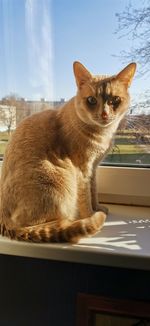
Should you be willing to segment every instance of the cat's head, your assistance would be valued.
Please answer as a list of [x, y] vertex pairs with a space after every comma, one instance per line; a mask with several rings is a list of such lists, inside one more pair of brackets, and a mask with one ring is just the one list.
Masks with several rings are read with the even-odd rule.
[[106, 127], [113, 123], [118, 124], [124, 115], [127, 111], [129, 104], [129, 96], [128, 89], [130, 85], [136, 69], [136, 63], [131, 63], [127, 66], [120, 72], [113, 76], [94, 76], [79, 62], [74, 62], [73, 66], [78, 90], [76, 98], [76, 111], [78, 116], [84, 123], [92, 125], [95, 124], [101, 127]]

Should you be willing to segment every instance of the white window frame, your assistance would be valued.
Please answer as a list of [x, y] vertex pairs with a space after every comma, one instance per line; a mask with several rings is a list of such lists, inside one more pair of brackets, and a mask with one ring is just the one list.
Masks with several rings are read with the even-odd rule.
[[99, 166], [97, 169], [97, 186], [98, 198], [101, 203], [107, 203], [120, 204], [140, 206], [146, 206], [150, 207], [150, 168], [137, 168], [123, 167]]

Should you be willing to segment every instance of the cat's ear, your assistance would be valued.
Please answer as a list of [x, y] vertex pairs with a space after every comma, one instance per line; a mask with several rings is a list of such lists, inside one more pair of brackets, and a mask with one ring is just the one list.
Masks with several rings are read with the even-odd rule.
[[125, 68], [115, 77], [125, 84], [126, 87], [130, 87], [133, 77], [135, 73], [136, 67], [136, 63], [131, 63], [125, 67]]
[[74, 62], [73, 67], [75, 77], [78, 89], [79, 88], [81, 88], [81, 87], [84, 83], [92, 78], [92, 76], [88, 70], [79, 62], [75, 61], [77, 62]]

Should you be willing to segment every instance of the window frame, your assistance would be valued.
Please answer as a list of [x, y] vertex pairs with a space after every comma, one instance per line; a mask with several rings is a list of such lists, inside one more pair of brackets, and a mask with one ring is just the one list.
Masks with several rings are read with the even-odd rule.
[[96, 178], [98, 198], [101, 203], [121, 204], [128, 205], [142, 206], [146, 206], [150, 207], [150, 168], [138, 168], [111, 166], [98, 166], [97, 169]]

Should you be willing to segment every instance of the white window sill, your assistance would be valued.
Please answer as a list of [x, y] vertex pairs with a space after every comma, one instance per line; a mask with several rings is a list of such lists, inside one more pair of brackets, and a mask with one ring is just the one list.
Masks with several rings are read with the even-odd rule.
[[75, 245], [65, 244], [38, 244], [12, 241], [6, 238], [0, 237], [0, 254], [15, 255], [36, 258], [81, 263], [107, 266], [128, 268], [150, 270], [150, 208], [146, 207], [132, 207], [120, 205], [107, 205], [110, 210], [110, 214], [102, 231], [94, 237], [81, 240], [79, 244]]

